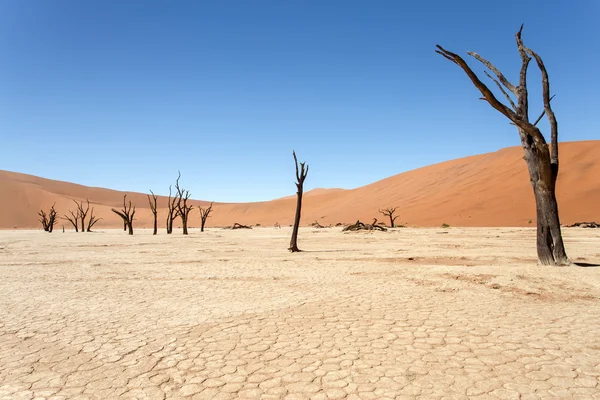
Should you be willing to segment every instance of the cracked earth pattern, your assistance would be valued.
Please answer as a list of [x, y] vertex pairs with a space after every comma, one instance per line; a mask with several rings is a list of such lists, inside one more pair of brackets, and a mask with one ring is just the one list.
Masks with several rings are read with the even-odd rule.
[[[290, 230], [261, 228], [245, 232], [213, 230], [203, 233], [192, 230], [191, 235], [152, 236], [143, 230], [130, 237], [118, 231], [87, 233], [0, 232], [0, 399], [278, 399], [600, 399], [600, 267], [547, 268], [535, 265], [535, 232], [529, 229], [400, 229], [390, 232], [342, 234], [338, 229], [301, 229], [299, 254], [286, 253]], [[566, 247], [573, 260], [591, 264], [600, 262], [600, 232], [581, 229], [565, 230]]]

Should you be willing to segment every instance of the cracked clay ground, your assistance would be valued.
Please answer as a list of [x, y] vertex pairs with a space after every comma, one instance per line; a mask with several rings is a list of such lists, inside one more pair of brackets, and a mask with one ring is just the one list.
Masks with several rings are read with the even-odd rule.
[[[301, 229], [299, 244], [306, 252], [292, 255], [286, 251], [291, 229], [260, 228], [249, 231], [211, 230], [202, 234], [194, 228], [188, 238], [180, 234], [151, 236], [147, 230], [130, 237], [117, 230], [84, 234], [25, 231], [0, 232], [0, 399], [383, 399], [387, 398], [474, 399], [600, 398], [600, 267], [540, 267], [536, 265], [533, 229], [401, 229], [385, 233], [341, 233], [339, 229]], [[565, 229], [568, 256], [581, 263], [600, 263], [600, 230]]]

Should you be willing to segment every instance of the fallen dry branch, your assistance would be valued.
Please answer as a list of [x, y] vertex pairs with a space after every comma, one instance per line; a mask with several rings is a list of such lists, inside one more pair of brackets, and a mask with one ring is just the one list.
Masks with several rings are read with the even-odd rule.
[[240, 224], [236, 222], [237, 223], [233, 223], [235, 224], [228, 229], [252, 229], [252, 227], [250, 226]]
[[600, 228], [600, 224], [599, 224], [595, 222], [578, 222], [571, 225], [568, 225], [568, 227], [572, 227], [589, 228]]
[[365, 224], [357, 220], [356, 223], [343, 228], [342, 232], [351, 231], [367, 230], [370, 231], [376, 230], [383, 231], [387, 231], [387, 228], [381, 226], [377, 224], [377, 219], [374, 219], [373, 223], [371, 224]]
[[315, 220], [316, 221], [310, 224], [311, 227], [320, 228], [327, 228], [319, 223], [319, 222]]

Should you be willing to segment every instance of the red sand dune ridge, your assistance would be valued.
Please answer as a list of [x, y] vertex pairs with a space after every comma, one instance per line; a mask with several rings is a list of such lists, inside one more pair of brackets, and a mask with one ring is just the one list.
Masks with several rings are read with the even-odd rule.
[[[453, 160], [402, 173], [356, 189], [317, 189], [313, 192], [307, 192], [303, 206], [302, 225], [307, 225], [317, 220], [323, 225], [354, 222], [358, 219], [370, 222], [376, 216], [380, 221], [389, 222], [377, 209], [398, 206], [399, 223], [418, 226], [440, 226], [443, 222], [455, 226], [535, 226], [535, 204], [522, 149], [517, 146], [490, 153]], [[124, 192], [101, 188], [95, 188], [7, 171], [0, 171], [0, 229], [38, 228], [37, 210], [49, 208], [54, 202], [60, 215], [75, 207], [71, 199], [79, 200], [88, 199], [101, 219], [96, 229], [122, 227], [122, 221], [109, 209], [121, 205]], [[569, 224], [580, 221], [600, 221], [600, 141], [561, 142], [560, 149], [560, 169], [557, 192], [562, 223]], [[295, 204], [295, 195], [264, 202], [242, 203], [215, 203], [212, 214], [207, 223], [208, 227], [231, 225], [235, 222], [268, 226], [278, 223], [284, 226], [293, 223]], [[145, 193], [129, 193], [128, 198], [137, 206], [135, 228], [151, 227], [152, 217]], [[164, 229], [166, 197], [159, 197], [159, 226]], [[200, 226], [200, 214], [195, 208], [190, 215], [190, 227]], [[70, 228], [68, 221], [60, 221], [58, 227]], [[206, 201], [192, 201], [196, 205], [206, 205]], [[293, 176], [289, 183], [293, 189]]]

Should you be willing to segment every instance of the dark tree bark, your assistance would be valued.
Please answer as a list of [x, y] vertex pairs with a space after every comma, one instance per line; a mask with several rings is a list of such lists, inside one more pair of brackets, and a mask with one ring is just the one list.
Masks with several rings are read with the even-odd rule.
[[393, 228], [395, 227], [395, 220], [399, 217], [393, 215], [395, 212], [397, 208], [398, 207], [394, 207], [392, 208], [380, 209], [379, 212], [385, 216], [389, 217], [390, 221], [390, 227]]
[[126, 198], [126, 193], [124, 196], [123, 207], [120, 211], [113, 208], [111, 210], [122, 218], [128, 229], [128, 234], [133, 236], [133, 221], [135, 213], [135, 206], [132, 206], [131, 200], [127, 205]]
[[[551, 100], [548, 76], [544, 63], [539, 55], [524, 45], [521, 37], [523, 25], [516, 35], [517, 46], [521, 59], [520, 80], [518, 86], [513, 85], [494, 65], [476, 53], [467, 53], [479, 61], [495, 74], [496, 79], [486, 72], [510, 103], [509, 107], [500, 102], [490, 90], [477, 76], [460, 56], [445, 49], [438, 45], [436, 52], [460, 66], [483, 96], [482, 100], [487, 101], [491, 106], [509, 119], [518, 129], [535, 197], [537, 216], [537, 251], [539, 263], [543, 265], [569, 265], [562, 237], [557, 202], [555, 192], [559, 167], [558, 152], [558, 130], [556, 118], [550, 104]], [[539, 118], [532, 124], [529, 119], [527, 80], [527, 69], [532, 56], [535, 60], [542, 75], [542, 93], [544, 109]], [[545, 114], [548, 119], [550, 126], [551, 146], [548, 145], [542, 133], [536, 125]], [[517, 98], [517, 105], [513, 101], [509, 92]]]
[[300, 163], [300, 169], [299, 167], [295, 151], [293, 151], [293, 155], [295, 163], [296, 170], [296, 174], [297, 198], [297, 202], [296, 211], [290, 246], [288, 249], [291, 252], [298, 252], [302, 251], [298, 248], [297, 242], [298, 232], [300, 223], [303, 191], [303, 185], [307, 175], [309, 168], [305, 162]]
[[85, 232], [86, 231], [85, 226], [86, 228], [85, 222], [88, 212], [89, 214], [90, 204], [88, 199], [86, 199], [87, 204], [85, 208], [84, 209], [84, 205], [83, 201], [78, 202], [74, 200], [73, 200], [75, 203], [77, 207], [79, 217], [81, 221], [81, 232]]
[[90, 211], [90, 219], [89, 217], [88, 225], [86, 230], [87, 232], [91, 232], [92, 227], [100, 220], [103, 218], [97, 218], [94, 214], [94, 208], [92, 207]]
[[194, 206], [186, 204], [190, 197], [190, 192], [184, 189], [179, 186], [179, 182], [181, 175], [179, 171], [179, 174], [175, 185], [177, 193], [177, 198], [176, 207], [177, 213], [180, 217], [182, 222], [183, 234], [188, 236], [188, 227], [187, 227], [189, 215]]
[[157, 235], [157, 231], [158, 227], [157, 222], [157, 196], [150, 190], [152, 196], [151, 198], [149, 194], [148, 196], [147, 194], [148, 198], [149, 205], [153, 214], [154, 219], [153, 224], [153, 235]]
[[67, 211], [69, 212], [71, 216], [65, 214], [63, 217], [63, 219], [68, 220], [73, 226], [75, 230], [75, 232], [78, 232], [79, 213], [77, 211], [76, 215], [72, 210]]
[[210, 213], [212, 212], [213, 202], [211, 202], [210, 206], [206, 208], [199, 207], [200, 212], [201, 216], [201, 232], [204, 232], [205, 224]]
[[40, 217], [39, 221], [41, 222], [43, 229], [47, 232], [52, 233], [54, 226], [58, 223], [57, 213], [55, 209], [55, 205], [54, 203], [47, 214], [44, 210], [41, 210], [37, 213]]
[[178, 217], [178, 214], [176, 206], [178, 198], [178, 196], [172, 196], [172, 188], [170, 184], [169, 188], [168, 207], [168, 211], [166, 221], [166, 228], [167, 234], [171, 234], [173, 230], [173, 224], [174, 220]]

